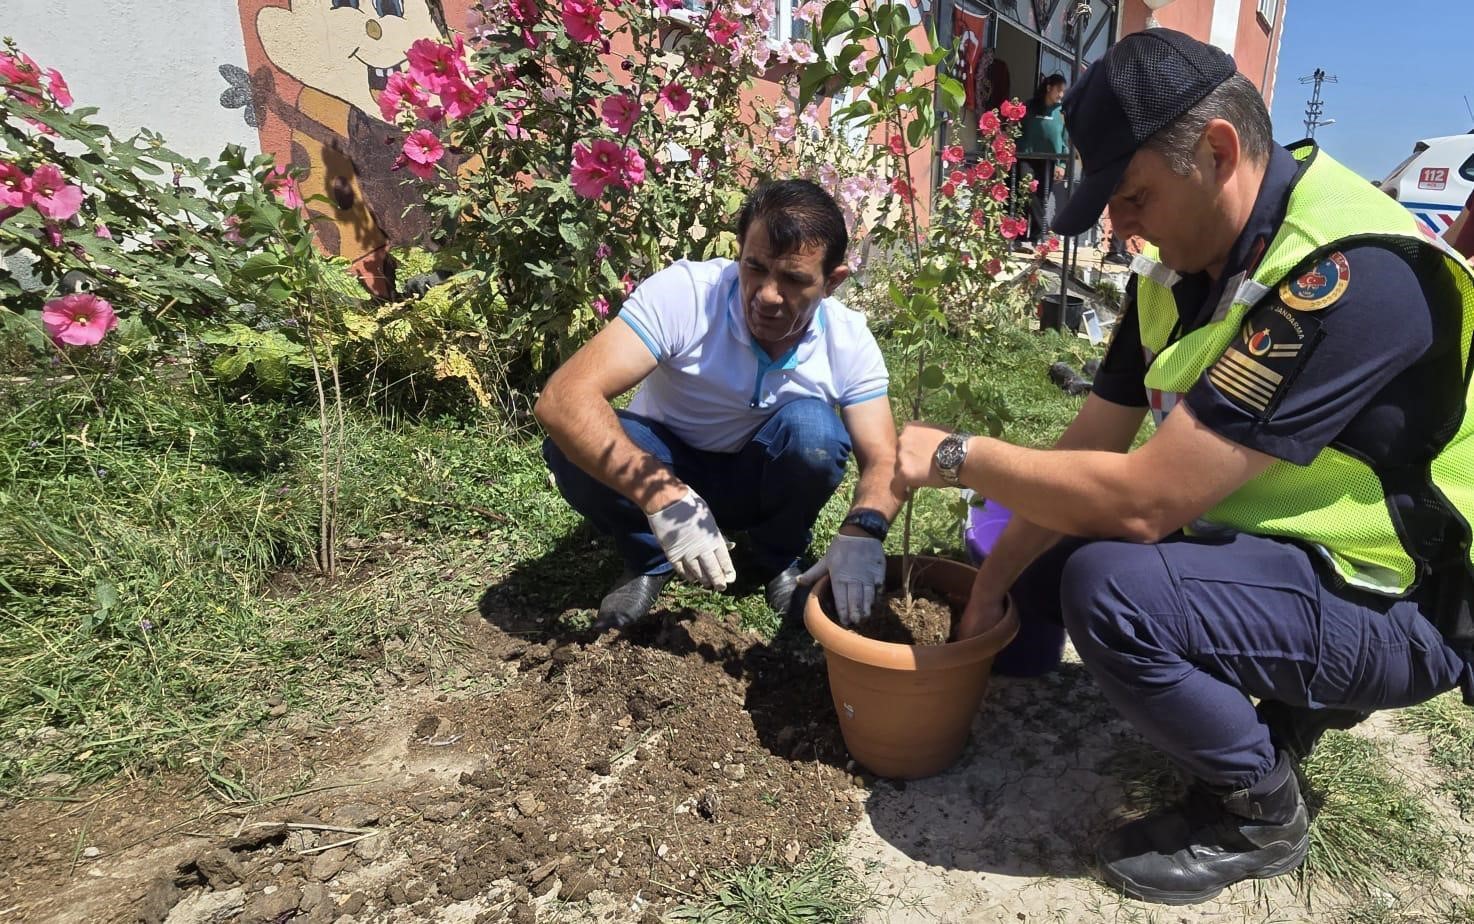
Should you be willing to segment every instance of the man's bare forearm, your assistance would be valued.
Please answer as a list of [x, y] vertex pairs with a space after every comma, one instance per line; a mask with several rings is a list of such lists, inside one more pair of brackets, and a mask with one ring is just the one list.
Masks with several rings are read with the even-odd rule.
[[547, 393], [537, 402], [536, 416], [555, 444], [578, 467], [636, 504], [647, 514], [656, 512], [682, 497], [688, 489], [666, 465], [634, 443], [628, 436], [609, 402], [594, 389], [566, 389]]

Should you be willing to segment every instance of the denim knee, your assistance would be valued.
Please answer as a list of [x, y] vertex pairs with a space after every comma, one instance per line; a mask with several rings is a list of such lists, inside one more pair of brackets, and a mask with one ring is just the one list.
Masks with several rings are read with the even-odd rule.
[[794, 468], [799, 477], [827, 484], [832, 488], [842, 480], [844, 468], [851, 450], [850, 437], [841, 419], [832, 406], [820, 399], [806, 398], [789, 402], [773, 414], [754, 438], [765, 445], [770, 460], [783, 462], [785, 466]]

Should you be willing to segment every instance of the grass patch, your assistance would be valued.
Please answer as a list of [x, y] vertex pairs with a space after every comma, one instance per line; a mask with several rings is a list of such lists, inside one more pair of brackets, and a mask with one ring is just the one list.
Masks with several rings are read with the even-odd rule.
[[667, 920], [695, 922], [702, 924], [842, 924], [856, 919], [867, 908], [875, 904], [875, 895], [845, 863], [837, 847], [829, 845], [816, 850], [791, 870], [765, 865], [754, 865], [716, 874], [707, 884], [712, 897], [705, 901], [684, 905], [667, 915]]
[[[7, 514], [0, 523], [0, 741], [0, 788], [17, 789], [49, 773], [61, 784], [82, 784], [124, 770], [174, 766], [189, 758], [209, 765], [219, 744], [264, 719], [270, 695], [300, 704], [362, 659], [425, 656], [457, 635], [456, 620], [443, 618], [448, 605], [474, 603], [475, 592], [448, 586], [429, 570], [402, 566], [389, 589], [351, 572], [329, 585], [310, 572], [316, 531], [316, 415], [298, 406], [228, 401], [188, 380], [118, 383], [37, 383], [4, 394], [7, 413], [0, 421], [0, 496]], [[396, 425], [370, 413], [354, 413], [343, 477], [340, 534], [345, 545], [376, 543], [380, 536], [435, 538], [481, 535], [503, 563], [542, 553], [577, 523], [565, 506], [550, 503], [535, 442], [490, 419]]]
[[1442, 871], [1450, 839], [1418, 796], [1390, 774], [1385, 745], [1342, 732], [1327, 732], [1302, 770], [1311, 787], [1305, 794], [1313, 813], [1310, 849], [1305, 868], [1308, 875], [1323, 878], [1347, 889], [1364, 892], [1386, 887], [1390, 878], [1421, 878]]
[[1474, 718], [1458, 691], [1453, 691], [1398, 713], [1399, 724], [1406, 730], [1423, 735], [1428, 742], [1430, 759], [1434, 766], [1444, 772], [1445, 778], [1438, 787], [1454, 801], [1462, 817], [1467, 818], [1474, 807]]

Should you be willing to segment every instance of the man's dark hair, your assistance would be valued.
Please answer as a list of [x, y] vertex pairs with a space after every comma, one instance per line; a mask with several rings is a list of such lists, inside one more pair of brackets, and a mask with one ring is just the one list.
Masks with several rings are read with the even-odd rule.
[[843, 214], [833, 197], [817, 184], [804, 179], [789, 179], [765, 183], [749, 195], [740, 211], [737, 228], [739, 242], [745, 242], [749, 227], [757, 220], [763, 221], [774, 255], [786, 255], [805, 245], [816, 244], [824, 246], [823, 269], [826, 276], [843, 262], [850, 243]]
[[1224, 119], [1233, 125], [1239, 134], [1242, 153], [1246, 159], [1258, 163], [1267, 161], [1273, 144], [1271, 119], [1262, 96], [1250, 81], [1241, 74], [1234, 74], [1176, 120], [1148, 139], [1144, 147], [1158, 152], [1166, 159], [1172, 170], [1180, 175], [1188, 175], [1193, 168], [1195, 151], [1209, 120]]

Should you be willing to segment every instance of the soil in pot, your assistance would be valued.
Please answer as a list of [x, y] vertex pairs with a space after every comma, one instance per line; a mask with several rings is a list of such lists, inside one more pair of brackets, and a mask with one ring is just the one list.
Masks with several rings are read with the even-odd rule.
[[[881, 594], [875, 601], [869, 618], [850, 628], [871, 640], [900, 644], [929, 646], [944, 644], [950, 640], [956, 614], [948, 601], [941, 595], [928, 590], [913, 591], [909, 608], [904, 593], [898, 590]], [[825, 600], [824, 609], [831, 619], [835, 618], [831, 601]]]

